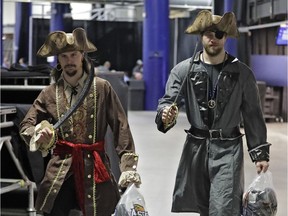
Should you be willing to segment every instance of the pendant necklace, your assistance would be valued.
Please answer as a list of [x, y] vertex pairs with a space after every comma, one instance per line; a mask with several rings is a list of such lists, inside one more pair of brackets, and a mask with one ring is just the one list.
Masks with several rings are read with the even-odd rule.
[[[213, 80], [212, 83], [212, 88], [209, 88], [209, 95], [208, 106], [210, 109], [214, 109], [216, 106], [216, 93], [218, 85], [218, 84], [220, 77], [221, 74], [225, 63], [226, 55], [226, 51], [224, 57], [221, 70], [219, 74], [216, 82], [214, 88], [213, 87]], [[202, 53], [202, 59], [204, 64], [205, 64], [204, 57]]]

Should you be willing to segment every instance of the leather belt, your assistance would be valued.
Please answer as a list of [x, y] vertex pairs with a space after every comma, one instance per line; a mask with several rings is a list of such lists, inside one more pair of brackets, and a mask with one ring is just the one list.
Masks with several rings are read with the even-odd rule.
[[236, 127], [228, 129], [215, 129], [205, 130], [197, 128], [193, 126], [190, 127], [189, 132], [195, 136], [200, 137], [209, 138], [209, 139], [234, 138], [241, 135], [239, 128], [240, 127]]

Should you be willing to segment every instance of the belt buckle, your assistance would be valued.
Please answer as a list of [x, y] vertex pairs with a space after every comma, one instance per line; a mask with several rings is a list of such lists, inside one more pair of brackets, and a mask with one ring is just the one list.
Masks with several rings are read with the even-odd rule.
[[222, 129], [217, 130], [213, 129], [215, 130], [211, 129], [213, 130], [209, 130], [210, 139], [212, 140], [215, 139], [222, 138]]

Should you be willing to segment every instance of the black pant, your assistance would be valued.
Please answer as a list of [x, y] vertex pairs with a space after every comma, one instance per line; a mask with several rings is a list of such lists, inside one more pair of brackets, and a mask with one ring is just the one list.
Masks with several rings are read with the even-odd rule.
[[63, 184], [55, 200], [51, 213], [47, 214], [48, 213], [44, 213], [44, 216], [67, 216], [71, 215], [76, 216], [82, 216], [82, 214], [78, 205], [76, 196], [74, 180], [74, 176], [70, 176]]

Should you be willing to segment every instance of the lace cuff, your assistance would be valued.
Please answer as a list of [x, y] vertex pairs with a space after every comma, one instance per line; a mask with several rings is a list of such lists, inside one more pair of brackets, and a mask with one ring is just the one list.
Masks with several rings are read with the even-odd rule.
[[139, 156], [137, 154], [133, 153], [124, 153], [121, 158], [120, 164], [120, 168], [121, 172], [128, 171], [135, 171], [137, 170], [138, 160]]
[[[37, 125], [36, 125], [33, 136], [31, 138], [29, 145], [30, 151], [37, 151], [37, 150], [41, 151], [43, 157], [46, 157], [51, 149], [53, 149], [57, 140], [57, 135], [53, 127], [47, 120], [43, 121]], [[51, 130], [53, 134], [51, 140], [48, 142], [50, 143], [41, 143], [38, 141], [40, 137], [40, 133], [43, 128], [44, 128], [47, 127]]]

